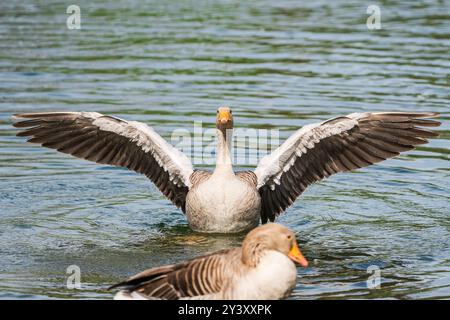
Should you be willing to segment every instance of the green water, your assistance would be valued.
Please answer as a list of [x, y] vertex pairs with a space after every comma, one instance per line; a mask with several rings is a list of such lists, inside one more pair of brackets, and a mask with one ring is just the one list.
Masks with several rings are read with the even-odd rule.
[[[169, 203], [145, 177], [120, 169], [93, 164], [26, 143], [11, 126], [11, 113], [61, 110], [96, 111], [146, 123], [168, 139], [176, 128], [191, 130], [195, 120], [211, 127], [217, 106], [232, 105], [236, 127], [278, 129], [282, 140], [305, 124], [352, 112], [371, 111], [436, 111], [441, 113], [440, 138], [395, 159], [352, 173], [340, 174], [313, 186], [278, 220], [295, 231], [303, 252], [311, 263], [308, 269], [298, 269], [298, 283], [292, 295], [292, 299], [365, 298], [450, 298], [450, 248], [449, 171], [450, 135], [449, 131], [450, 5], [449, 1], [380, 1], [382, 30], [367, 30], [366, 23], [368, 2], [360, 1], [165, 1], [122, 1], [109, 2], [76, 1], [81, 9], [81, 30], [67, 30], [66, 1], [1, 1], [0, 11], [0, 298], [112, 298], [104, 287], [146, 268], [171, 263], [241, 243], [242, 236], [207, 236], [191, 232], [182, 213]], [[81, 289], [68, 289], [66, 268], [77, 264], [81, 270]], [[382, 280], [380, 289], [367, 289], [367, 266], [379, 266]]]

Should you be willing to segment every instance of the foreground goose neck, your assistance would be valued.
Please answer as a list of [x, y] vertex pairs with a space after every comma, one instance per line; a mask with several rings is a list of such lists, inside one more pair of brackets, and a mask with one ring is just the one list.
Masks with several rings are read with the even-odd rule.
[[248, 238], [243, 241], [242, 247], [242, 251], [241, 260], [244, 265], [254, 268], [258, 265], [261, 259], [268, 250], [268, 249], [264, 242], [260, 241], [256, 241], [256, 239]]

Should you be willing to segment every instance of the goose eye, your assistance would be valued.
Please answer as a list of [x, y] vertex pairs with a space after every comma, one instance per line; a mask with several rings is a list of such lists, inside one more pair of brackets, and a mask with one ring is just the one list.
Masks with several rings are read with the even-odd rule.
[[217, 110], [217, 114], [219, 114], [219, 110]]
[[232, 111], [230, 109], [230, 114], [232, 114]]
[[291, 240], [292, 238], [292, 236], [291, 235], [287, 235], [287, 239]]

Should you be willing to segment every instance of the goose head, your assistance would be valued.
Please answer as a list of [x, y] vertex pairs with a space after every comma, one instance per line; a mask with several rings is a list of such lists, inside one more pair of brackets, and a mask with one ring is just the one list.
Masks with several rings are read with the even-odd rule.
[[293, 232], [287, 228], [277, 223], [268, 223], [253, 229], [246, 237], [243, 242], [242, 249], [242, 260], [244, 264], [251, 266], [256, 266], [260, 258], [267, 250], [271, 250], [279, 252], [285, 255], [295, 262], [304, 267], [308, 267], [308, 263], [299, 249]]
[[217, 111], [216, 124], [217, 129], [222, 130], [220, 131], [224, 132], [228, 129], [232, 129], [233, 127], [233, 121], [232, 112], [230, 108], [225, 106], [224, 107], [220, 107]]

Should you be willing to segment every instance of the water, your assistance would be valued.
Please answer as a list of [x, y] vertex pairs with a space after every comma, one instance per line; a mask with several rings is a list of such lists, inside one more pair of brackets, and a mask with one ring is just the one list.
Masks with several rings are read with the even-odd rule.
[[[178, 128], [192, 130], [194, 120], [211, 126], [218, 105], [232, 105], [236, 127], [280, 129], [280, 138], [285, 139], [299, 126], [352, 112], [399, 110], [436, 111], [442, 113], [439, 139], [393, 160], [352, 173], [340, 174], [313, 186], [278, 220], [295, 231], [303, 252], [311, 263], [311, 268], [298, 270], [299, 278], [292, 299], [357, 298], [450, 298], [450, 245], [449, 178], [450, 128], [449, 124], [450, 6], [448, 1], [381, 2], [382, 30], [366, 29], [367, 4], [356, 1], [314, 1], [310, 3], [283, 1], [178, 1], [171, 3], [128, 1], [113, 3], [80, 1], [82, 30], [69, 30], [65, 27], [67, 2], [62, 1], [0, 2], [0, 298], [82, 298], [109, 299], [108, 285], [146, 268], [174, 262], [240, 243], [242, 236], [207, 236], [191, 232], [182, 213], [171, 205], [145, 177], [120, 169], [97, 165], [25, 143], [11, 126], [11, 113], [53, 110], [95, 111], [148, 123], [167, 139]], [[66, 268], [75, 264], [81, 268], [82, 289], [66, 289]], [[372, 265], [380, 267], [382, 281], [380, 289], [367, 289], [367, 268]]]

